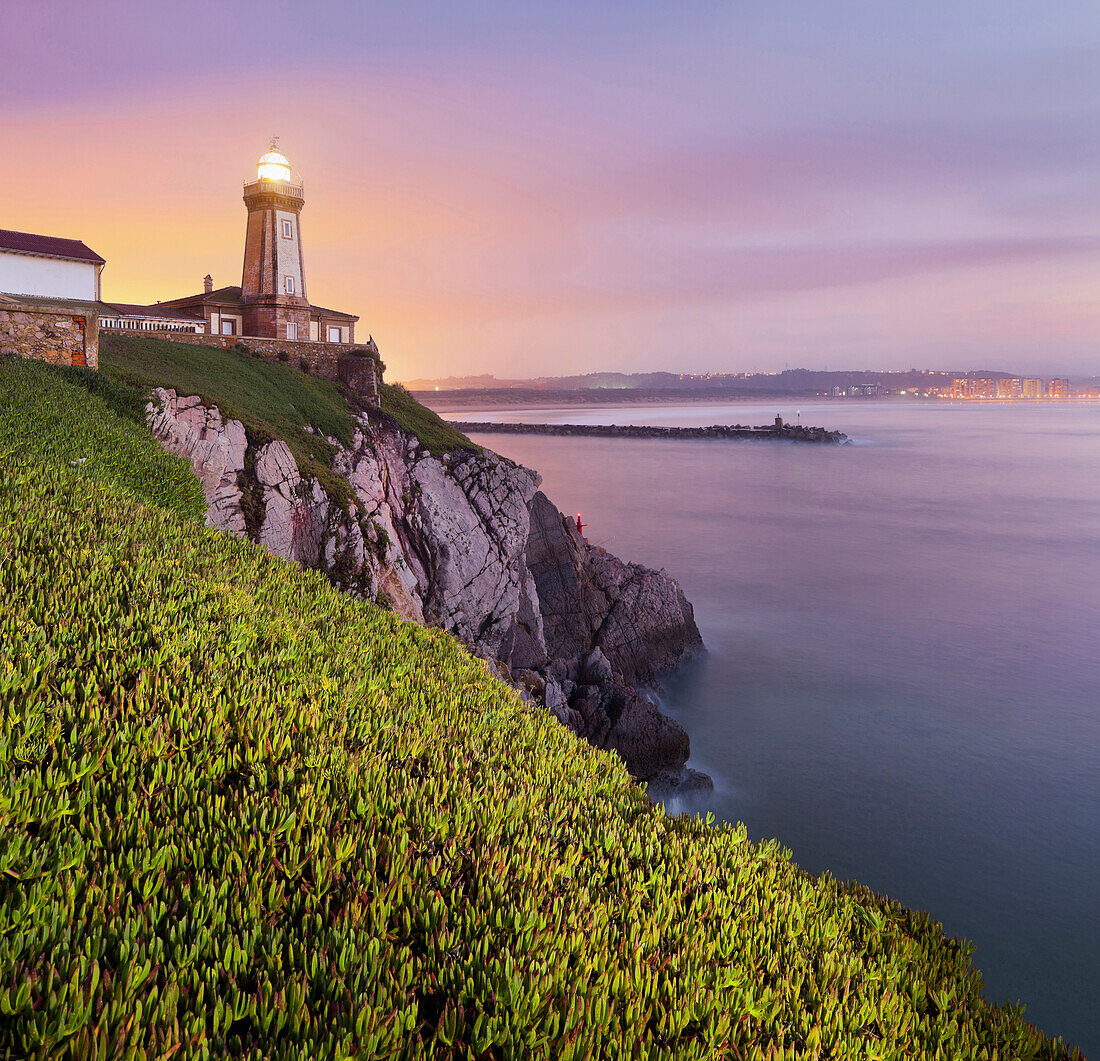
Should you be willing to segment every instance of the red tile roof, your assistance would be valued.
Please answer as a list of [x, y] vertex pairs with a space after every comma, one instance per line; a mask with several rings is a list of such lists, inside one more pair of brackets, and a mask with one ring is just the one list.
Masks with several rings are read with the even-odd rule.
[[0, 250], [6, 250], [101, 263], [106, 263], [104, 259], [85, 245], [82, 241], [0, 229]]
[[204, 292], [189, 296], [168, 300], [162, 300], [162, 305], [169, 306], [184, 306], [209, 304], [220, 305], [234, 305], [241, 304], [241, 288], [237, 286], [226, 286], [210, 292]]
[[[238, 305], [246, 305], [241, 296], [241, 288], [237, 286], [226, 286], [207, 293], [205, 292], [186, 297], [162, 301], [159, 305], [165, 307], [189, 307], [208, 304], [217, 306]], [[321, 314], [354, 322], [359, 320], [358, 316], [344, 312], [310, 304], [309, 309], [313, 314]]]
[[310, 304], [310, 309], [312, 313], [322, 314], [354, 321], [358, 321], [360, 317], [342, 311], [334, 310], [312, 304]]

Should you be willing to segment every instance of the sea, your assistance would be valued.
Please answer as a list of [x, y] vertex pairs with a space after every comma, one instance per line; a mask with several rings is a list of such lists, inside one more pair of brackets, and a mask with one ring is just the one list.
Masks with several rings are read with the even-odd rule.
[[776, 417], [845, 431], [852, 441], [840, 446], [763, 442], [475, 435], [477, 441], [542, 473], [544, 491], [564, 512], [582, 515], [590, 542], [674, 575], [692, 602], [708, 652], [664, 682], [663, 702], [691, 735], [693, 765], [714, 777], [714, 793], [671, 811], [712, 812], [719, 820], [744, 822], [753, 838], [778, 838], [807, 870], [856, 880], [934, 916], [949, 934], [972, 941], [988, 1000], [1024, 1002], [1028, 1019], [1100, 1059], [1100, 404], [1078, 402], [986, 403], [870, 400], [774, 402], [467, 409], [443, 415], [462, 420], [672, 425], [768, 424]]

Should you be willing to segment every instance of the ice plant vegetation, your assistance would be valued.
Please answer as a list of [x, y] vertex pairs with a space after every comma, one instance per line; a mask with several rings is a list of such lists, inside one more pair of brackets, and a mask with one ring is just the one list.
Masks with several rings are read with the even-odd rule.
[[[182, 464], [155, 452], [141, 425], [47, 366], [0, 365], [0, 827], [0, 1056], [68, 1058], [900, 1058], [1059, 1058], [1073, 1056], [1027, 1024], [1018, 1008], [986, 1003], [966, 945], [947, 938], [934, 920], [860, 888], [804, 873], [777, 843], [749, 843], [743, 828], [672, 817], [650, 803], [614, 755], [594, 750], [497, 680], [454, 640], [336, 591], [326, 579], [201, 526]], [[71, 415], [79, 431], [36, 429]]]

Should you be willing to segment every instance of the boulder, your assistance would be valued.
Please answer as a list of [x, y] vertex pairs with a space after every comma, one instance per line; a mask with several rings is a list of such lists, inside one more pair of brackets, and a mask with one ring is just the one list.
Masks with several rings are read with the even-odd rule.
[[530, 525], [527, 506], [537, 488], [537, 476], [494, 455], [468, 453], [446, 462], [427, 455], [415, 460], [411, 468], [412, 498], [406, 516], [413, 521], [426, 563], [427, 585], [422, 587], [426, 616], [467, 642], [498, 658], [509, 658], [515, 651], [522, 666], [540, 665], [545, 659], [541, 633], [541, 614], [534, 609], [534, 590], [523, 558]]
[[613, 676], [612, 665], [600, 647], [596, 647], [584, 657], [581, 669], [583, 680], [597, 685], [609, 682]]
[[544, 701], [546, 685], [545, 677], [534, 670], [513, 669], [513, 679], [517, 686], [524, 689], [539, 699]]
[[690, 752], [690, 741], [687, 733], [675, 720], [661, 713], [656, 706], [642, 696], [633, 693], [622, 707], [607, 739], [609, 744], [622, 758], [631, 774], [642, 781], [664, 770], [681, 767], [687, 762]]
[[294, 458], [285, 442], [278, 440], [263, 445], [255, 456], [254, 477], [262, 492], [263, 520], [257, 540], [272, 552], [310, 567], [319, 566], [328, 526], [330, 500], [316, 480], [302, 480]]
[[189, 461], [203, 489], [207, 505], [206, 524], [241, 537], [246, 533], [240, 482], [248, 446], [245, 429], [239, 420], [224, 420], [216, 407], [205, 407], [198, 396], [179, 397], [173, 389], [156, 388], [146, 409], [147, 421], [152, 433], [166, 450]]
[[714, 785], [713, 779], [704, 772], [685, 767], [677, 770], [669, 769], [660, 771], [648, 780], [648, 792], [652, 799], [663, 800], [675, 796], [704, 795], [713, 791]]

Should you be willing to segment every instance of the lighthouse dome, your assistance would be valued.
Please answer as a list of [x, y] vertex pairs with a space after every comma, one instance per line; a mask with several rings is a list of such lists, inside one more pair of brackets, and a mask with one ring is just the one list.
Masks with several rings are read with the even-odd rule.
[[258, 178], [282, 181], [289, 181], [291, 177], [291, 168], [288, 160], [277, 148], [274, 142], [268, 152], [261, 156], [258, 162], [257, 173]]

